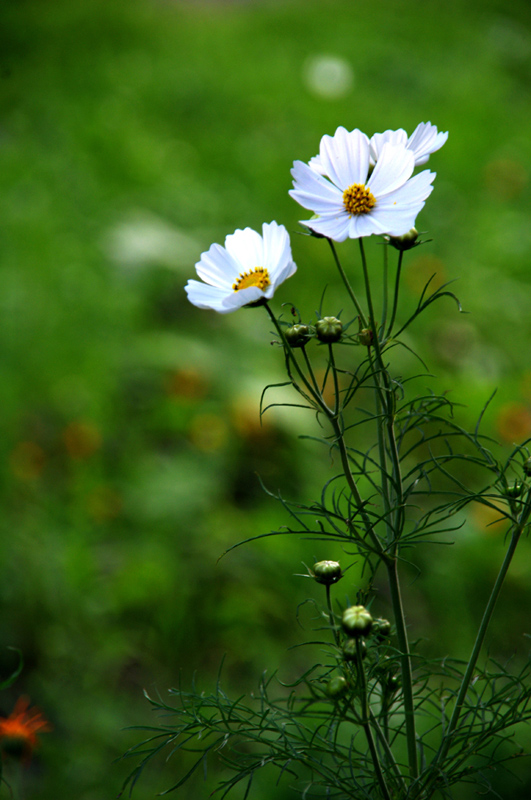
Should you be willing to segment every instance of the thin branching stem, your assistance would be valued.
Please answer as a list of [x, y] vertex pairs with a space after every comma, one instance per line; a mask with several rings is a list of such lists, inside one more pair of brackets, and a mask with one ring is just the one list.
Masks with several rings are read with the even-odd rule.
[[[395, 518], [391, 533], [393, 537], [391, 553], [392, 557], [385, 560], [400, 651], [408, 757], [410, 775], [414, 780], [418, 775], [418, 765], [411, 657], [398, 571], [398, 551], [403, 515], [402, 507], [403, 503], [402, 492], [401, 470], [394, 428], [394, 399], [389, 375], [383, 363], [370, 288], [370, 279], [363, 242], [360, 237], [360, 250], [372, 333], [377, 365], [373, 370], [376, 385], [379, 389], [377, 396], [377, 418], [383, 415], [385, 422], [384, 427], [378, 422], [379, 447], [381, 460], [380, 467], [385, 510], [389, 515], [391, 509], [395, 508]], [[386, 463], [386, 448], [383, 442], [383, 433], [385, 429], [388, 449], [392, 464], [392, 496], [390, 496]]]
[[304, 374], [299, 364], [291, 347], [284, 334], [283, 330], [267, 302], [264, 305], [264, 306], [278, 333], [281, 338], [288, 361], [292, 363], [301, 381], [322, 412], [328, 417], [333, 413], [328, 407], [323, 398], [320, 392], [313, 387]]
[[311, 381], [313, 385], [315, 392], [320, 395], [320, 391], [308, 354], [305, 346], [303, 346], [299, 349], [301, 349]]
[[362, 661], [363, 657], [362, 649], [359, 637], [356, 641], [356, 651], [358, 671], [358, 683], [360, 691], [361, 715], [361, 723], [364, 730], [376, 775], [384, 800], [391, 800], [391, 796], [385, 778], [377, 749], [375, 743], [371, 727], [371, 713], [367, 690], [367, 681]]
[[380, 328], [382, 337], [384, 337], [388, 310], [388, 258], [389, 246], [388, 241], [384, 238], [383, 249], [384, 254], [383, 257], [383, 282], [382, 305], [382, 319]]
[[402, 249], [399, 253], [393, 300], [391, 316], [385, 339], [389, 339], [392, 333], [398, 306], [399, 289], [400, 285], [401, 270], [403, 257], [403, 252]]
[[332, 372], [333, 376], [335, 397], [334, 410], [334, 414], [337, 418], [340, 410], [340, 398], [338, 378], [338, 373], [336, 368], [334, 356], [332, 343], [329, 343], [328, 347], [329, 351], [329, 358]]
[[335, 622], [334, 615], [332, 607], [331, 598], [331, 589], [330, 584], [326, 584], [326, 597], [329, 620], [330, 625], [334, 638], [335, 643], [338, 648], [340, 645], [340, 640], [338, 631]]
[[528, 522], [531, 511], [531, 488], [527, 493], [519, 521], [513, 528], [509, 545], [492, 590], [483, 615], [474, 644], [445, 734], [438, 752], [432, 763], [432, 770], [436, 769], [442, 765], [453, 743], [453, 735], [456, 730], [465, 702], [468, 691], [494, 610], [513, 557], [522, 534]]
[[367, 327], [367, 322], [364, 313], [358, 300], [351, 286], [347, 276], [342, 266], [337, 254], [333, 241], [327, 238], [329, 244], [337, 267], [346, 289], [356, 309], [363, 328]]

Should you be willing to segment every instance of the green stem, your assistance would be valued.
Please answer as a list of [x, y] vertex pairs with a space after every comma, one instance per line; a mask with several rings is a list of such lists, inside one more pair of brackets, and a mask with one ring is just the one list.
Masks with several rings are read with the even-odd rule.
[[328, 346], [329, 350], [329, 358], [333, 376], [335, 397], [334, 412], [334, 416], [337, 418], [340, 408], [340, 403], [339, 386], [336, 367], [335, 362], [333, 351], [333, 347], [330, 342]]
[[343, 470], [346, 480], [359, 512], [362, 518], [367, 536], [371, 539], [374, 551], [384, 560], [386, 561], [388, 557], [373, 527], [369, 517], [363, 506], [363, 502], [358, 488], [351, 471], [347, 448], [337, 418], [329, 418], [335, 434], [336, 441], [340, 454]]
[[366, 294], [369, 316], [369, 323], [373, 336], [373, 343], [378, 356], [378, 361], [381, 361], [378, 332], [376, 324], [370, 287], [370, 283], [364, 247], [363, 242], [363, 238], [359, 238], [360, 251], [365, 284]]
[[293, 365], [301, 381], [322, 412], [329, 418], [333, 413], [324, 401], [321, 393], [314, 388], [303, 373], [290, 345], [285, 336], [281, 327], [267, 302], [264, 302], [264, 306], [278, 333], [281, 338], [287, 358]]
[[330, 625], [333, 632], [335, 642], [336, 646], [340, 647], [340, 641], [339, 634], [336, 627], [332, 608], [330, 590], [330, 585], [326, 583], [326, 596], [328, 612]]
[[365, 673], [362, 662], [362, 649], [359, 637], [356, 641], [356, 649], [359, 681], [360, 685], [361, 705], [361, 723], [364, 730], [377, 778], [384, 800], [392, 800], [385, 779], [377, 750], [375, 744], [370, 723], [371, 713], [367, 692], [367, 685]]
[[406, 789], [404, 777], [401, 772], [389, 744], [389, 740], [388, 719], [384, 720], [384, 724], [387, 723], [387, 730], [382, 730], [382, 729], [377, 719], [374, 715], [371, 709], [369, 709], [370, 719], [375, 729], [380, 743], [386, 756], [389, 765], [391, 765], [396, 776], [402, 788]]
[[417, 744], [413, 695], [413, 686], [411, 658], [398, 574], [397, 558], [385, 562], [386, 564], [397, 633], [400, 655], [402, 686], [406, 731], [408, 758], [410, 776], [414, 779], [418, 776]]
[[389, 246], [388, 241], [384, 239], [384, 255], [383, 278], [382, 316], [381, 329], [382, 338], [384, 336], [386, 324], [388, 308], [388, 254]]
[[398, 301], [400, 281], [401, 270], [403, 255], [403, 251], [400, 251], [399, 254], [395, 284], [394, 294], [391, 318], [385, 339], [389, 339], [391, 335], [396, 315], [398, 305]]
[[529, 490], [519, 522], [513, 530], [510, 542], [483, 615], [472, 651], [457, 697], [448, 726], [439, 750], [432, 763], [432, 769], [442, 764], [452, 744], [452, 736], [458, 724], [461, 713], [463, 709], [466, 697], [493, 612], [520, 538], [528, 522], [531, 511], [531, 490]]
[[331, 239], [327, 239], [331, 248], [335, 262], [348, 293], [356, 309], [360, 319], [363, 328], [367, 328], [367, 321], [359, 303], [339, 260], [335, 247]]
[[379, 383], [371, 356], [369, 350], [369, 359], [375, 379], [375, 400], [376, 416], [377, 434], [380, 466], [381, 486], [385, 515], [385, 523], [387, 531], [387, 541], [388, 545], [394, 540], [391, 516], [391, 508], [389, 492], [387, 469], [387, 456], [385, 448], [384, 433], [383, 429], [384, 421], [382, 416], [383, 412], [381, 400], [381, 390], [379, 391]]
[[[398, 544], [403, 523], [403, 499], [400, 463], [394, 428], [394, 399], [388, 374], [383, 363], [371, 296], [369, 274], [362, 239], [360, 239], [360, 249], [372, 332], [376, 356], [376, 370], [373, 364], [373, 372], [377, 389], [377, 419], [380, 460], [380, 467], [388, 534], [388, 544], [393, 546], [393, 557], [385, 559], [400, 652], [408, 758], [410, 776], [414, 779], [418, 777], [418, 763], [411, 658], [397, 566]], [[392, 464], [392, 474], [393, 498], [389, 491], [386, 467], [386, 449], [383, 440], [383, 428], [380, 417], [380, 410], [386, 418], [386, 429], [388, 449]], [[394, 524], [391, 524], [390, 515], [392, 507], [396, 510]], [[380, 386], [383, 379], [384, 387]]]
[[305, 346], [303, 346], [299, 349], [301, 349], [312, 383], [317, 394], [320, 395], [320, 390], [307, 353]]

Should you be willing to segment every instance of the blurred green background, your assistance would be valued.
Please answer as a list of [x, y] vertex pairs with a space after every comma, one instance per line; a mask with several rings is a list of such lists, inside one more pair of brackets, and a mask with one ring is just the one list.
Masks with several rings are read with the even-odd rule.
[[[269, 538], [217, 559], [232, 543], [287, 523], [282, 508], [262, 492], [256, 475], [289, 498], [311, 501], [331, 468], [323, 451], [296, 436], [316, 432], [311, 417], [295, 410], [270, 413], [260, 428], [257, 411], [263, 385], [283, 379], [282, 360], [271, 344], [270, 324], [260, 308], [222, 317], [190, 306], [182, 289], [202, 251], [238, 228], [276, 219], [290, 230], [298, 273], [276, 293], [275, 308], [290, 300], [311, 318], [328, 283], [326, 313], [337, 313], [343, 302], [325, 243], [297, 235], [297, 220], [307, 216], [289, 197], [291, 162], [317, 154], [320, 137], [342, 125], [371, 133], [431, 121], [451, 136], [428, 165], [438, 173], [433, 194], [417, 223], [434, 241], [408, 255], [402, 301], [412, 309], [427, 278], [436, 271], [438, 281], [451, 280], [469, 315], [459, 315], [450, 301], [442, 301], [409, 333], [408, 342], [426, 358], [436, 377], [429, 385], [463, 403], [461, 422], [472, 425], [493, 389], [498, 388], [484, 426], [505, 448], [531, 434], [531, 286], [529, 260], [531, 249], [531, 11], [527, 0], [447, 0], [443, 2], [323, 0], [264, 2], [184, 2], [165, 0], [6, 0], [1, 4], [0, 233], [0, 366], [2, 503], [0, 549], [0, 670], [5, 677], [17, 661], [9, 646], [22, 649], [26, 667], [14, 687], [0, 697], [0, 715], [7, 715], [22, 692], [41, 707], [54, 726], [23, 775], [20, 796], [28, 800], [115, 798], [132, 763], [116, 760], [140, 735], [125, 728], [155, 722], [141, 689], [163, 694], [180, 679], [209, 687], [225, 652], [227, 685], [253, 689], [262, 670], [280, 667], [283, 679], [303, 672], [315, 654], [303, 649], [285, 652], [307, 635], [296, 622], [296, 605], [315, 589], [294, 574], [305, 571], [300, 562], [342, 555], [306, 542]], [[503, 530], [473, 511], [451, 548], [427, 548], [405, 579], [411, 629], [430, 655], [467, 655], [474, 624], [503, 553]], [[510, 574], [489, 638], [489, 651], [503, 661], [528, 658], [531, 560], [525, 540]], [[171, 784], [179, 764], [148, 771], [133, 795], [147, 799]], [[502, 797], [529, 797], [530, 778], [522, 765], [520, 785], [496, 773], [490, 778]], [[346, 242], [341, 251], [356, 283], [357, 248]], [[182, 797], [210, 796], [214, 782], [181, 791]], [[286, 786], [274, 789], [277, 798], [294, 796]], [[380, 250], [368, 248], [378, 271]], [[255, 797], [270, 796], [266, 780]]]

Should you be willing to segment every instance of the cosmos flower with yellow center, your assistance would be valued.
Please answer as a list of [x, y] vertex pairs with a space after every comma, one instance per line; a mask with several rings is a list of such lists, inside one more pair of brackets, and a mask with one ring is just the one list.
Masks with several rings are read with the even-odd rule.
[[435, 174], [426, 170], [411, 178], [415, 165], [415, 153], [403, 144], [383, 143], [374, 168], [371, 163], [371, 147], [368, 137], [359, 130], [349, 132], [341, 126], [333, 136], [324, 136], [321, 141], [319, 159], [320, 173], [314, 167], [299, 161], [295, 162], [292, 171], [294, 187], [289, 194], [305, 208], [310, 209], [317, 217], [300, 222], [317, 233], [339, 242], [349, 238], [358, 238], [374, 234], [400, 236], [414, 227], [416, 218], [430, 193]]
[[196, 270], [203, 283], [190, 279], [185, 288], [190, 302], [200, 308], [212, 309], [220, 313], [229, 313], [243, 306], [259, 304], [265, 302], [272, 297], [277, 287], [297, 270], [292, 258], [289, 236], [284, 226], [280, 225], [274, 221], [262, 225], [262, 235], [251, 229], [237, 230], [226, 238], [224, 247], [218, 244], [213, 244], [196, 265]]

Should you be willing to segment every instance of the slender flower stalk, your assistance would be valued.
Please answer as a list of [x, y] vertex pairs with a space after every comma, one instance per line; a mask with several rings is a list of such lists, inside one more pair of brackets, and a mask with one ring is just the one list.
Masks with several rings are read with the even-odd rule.
[[513, 558], [522, 534], [528, 524], [531, 513], [531, 488], [527, 493], [519, 520], [513, 527], [509, 544], [503, 561], [490, 594], [466, 668], [449, 722], [439, 749], [431, 765], [432, 770], [436, 770], [438, 766], [442, 764], [452, 745], [452, 737], [458, 725], [470, 685], [492, 616]]
[[337, 267], [342, 280], [351, 299], [357, 311], [361, 323], [363, 327], [367, 327], [367, 323], [364, 312], [348, 280], [348, 278], [344, 270], [338, 257], [337, 252], [332, 239], [331, 238], [327, 238]]
[[384, 238], [383, 247], [383, 287], [382, 310], [382, 318], [380, 328], [382, 338], [384, 339], [388, 310], [388, 276], [389, 248], [388, 241]]
[[361, 703], [361, 722], [367, 741], [376, 773], [376, 775], [384, 800], [392, 800], [382, 768], [372, 732], [371, 723], [371, 713], [368, 698], [366, 677], [362, 664], [363, 655], [361, 648], [361, 640], [357, 639], [356, 644]]
[[400, 282], [403, 254], [402, 249], [399, 253], [396, 276], [391, 317], [385, 338], [387, 339], [391, 336], [394, 324], [398, 306], [398, 302]]

